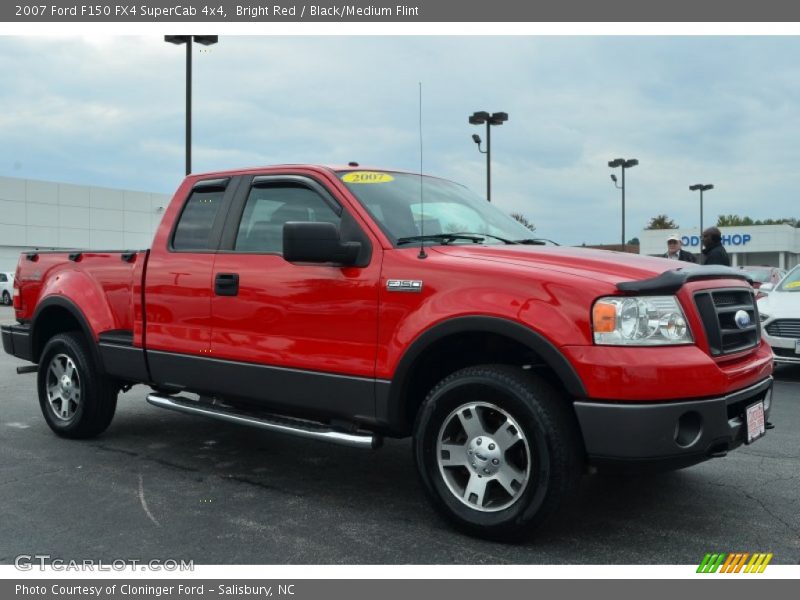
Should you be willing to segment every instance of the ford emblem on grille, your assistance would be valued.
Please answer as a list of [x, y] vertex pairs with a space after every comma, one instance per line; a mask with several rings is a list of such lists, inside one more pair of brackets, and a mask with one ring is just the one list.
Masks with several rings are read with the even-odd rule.
[[748, 327], [751, 323], [751, 319], [749, 315], [746, 311], [742, 310], [738, 310], [734, 315], [734, 319], [736, 324], [739, 329], [744, 329]]

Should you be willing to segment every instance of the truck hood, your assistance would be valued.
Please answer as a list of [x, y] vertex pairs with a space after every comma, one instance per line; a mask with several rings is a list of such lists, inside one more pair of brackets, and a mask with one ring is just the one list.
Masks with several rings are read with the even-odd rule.
[[449, 246], [442, 245], [430, 248], [445, 255], [476, 261], [498, 262], [525, 267], [557, 271], [605, 282], [613, 285], [627, 281], [638, 281], [655, 277], [665, 272], [679, 268], [688, 270], [699, 268], [692, 263], [671, 261], [663, 258], [642, 256], [634, 254], [576, 247], [548, 247], [523, 245], [493, 246], [465, 245]]

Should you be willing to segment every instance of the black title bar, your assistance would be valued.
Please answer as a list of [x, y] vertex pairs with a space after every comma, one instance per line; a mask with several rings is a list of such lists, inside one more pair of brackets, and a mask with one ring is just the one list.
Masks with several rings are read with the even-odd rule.
[[668, 2], [633, 0], [531, 0], [524, 2], [517, 0], [403, 0], [342, 1], [338, 0], [260, 2], [247, 0], [42, 0], [12, 0], [0, 4], [0, 16], [4, 22], [166, 22], [349, 22], [396, 22], [400, 23], [447, 22], [706, 22], [800, 22], [800, 3], [793, 0], [675, 0]]

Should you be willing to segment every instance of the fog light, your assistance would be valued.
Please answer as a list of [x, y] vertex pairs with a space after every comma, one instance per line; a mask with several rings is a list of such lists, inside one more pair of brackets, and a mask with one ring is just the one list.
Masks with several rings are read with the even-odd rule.
[[700, 414], [694, 411], [689, 411], [680, 416], [676, 424], [675, 433], [675, 443], [682, 448], [688, 448], [695, 444], [701, 436], [703, 419]]

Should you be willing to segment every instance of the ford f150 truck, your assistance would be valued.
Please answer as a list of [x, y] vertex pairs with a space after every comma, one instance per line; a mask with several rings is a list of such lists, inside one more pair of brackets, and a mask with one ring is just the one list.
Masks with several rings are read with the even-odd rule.
[[187, 176], [167, 208], [149, 251], [31, 251], [19, 257], [13, 299], [17, 323], [1, 327], [4, 350], [35, 365], [40, 406], [48, 425], [61, 437], [84, 438], [101, 434], [111, 423], [119, 392], [139, 383], [152, 387], [147, 400], [158, 407], [354, 446], [377, 447], [384, 436], [413, 438], [414, 460], [425, 489], [436, 509], [467, 532], [495, 539], [519, 538], [549, 517], [571, 494], [588, 465], [633, 464], [676, 469], [718, 456], [764, 435], [771, 407], [772, 353], [762, 340], [754, 294], [742, 271], [603, 251], [538, 245], [528, 229], [460, 185], [434, 177], [356, 167], [280, 166]]

